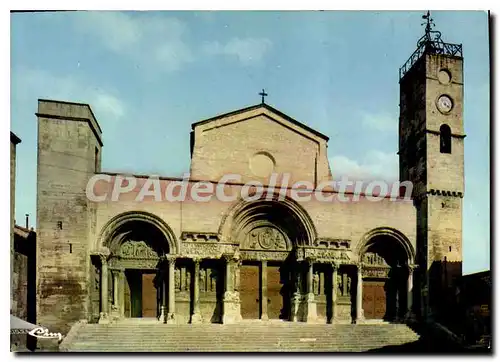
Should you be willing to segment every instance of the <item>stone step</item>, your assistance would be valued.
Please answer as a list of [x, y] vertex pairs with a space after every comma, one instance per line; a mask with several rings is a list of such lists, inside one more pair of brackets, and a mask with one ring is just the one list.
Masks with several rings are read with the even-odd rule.
[[188, 351], [205, 352], [250, 352], [295, 351], [300, 352], [315, 351], [322, 352], [329, 351], [333, 352], [338, 351], [348, 352], [376, 350], [388, 346], [396, 346], [414, 343], [420, 338], [413, 330], [403, 324], [361, 325], [326, 325], [298, 323], [246, 323], [234, 325], [174, 325], [135, 323], [131, 322], [104, 325], [94, 324], [84, 324], [75, 328], [75, 335], [64, 340], [60, 346], [60, 351], [117, 352], [184, 352]]

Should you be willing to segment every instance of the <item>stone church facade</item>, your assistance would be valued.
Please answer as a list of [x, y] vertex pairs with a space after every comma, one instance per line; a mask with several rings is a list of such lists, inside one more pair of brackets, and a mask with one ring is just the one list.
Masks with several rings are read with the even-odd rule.
[[[186, 198], [158, 202], [151, 194], [140, 201], [135, 201], [149, 176], [134, 175], [137, 185], [113, 201], [113, 185], [124, 176], [101, 170], [104, 136], [90, 105], [49, 100], [38, 100], [37, 260], [37, 323], [56, 331], [67, 332], [75, 322], [83, 319], [93, 323], [117, 323], [123, 319], [139, 318], [164, 323], [239, 323], [245, 320], [275, 320], [315, 323], [360, 323], [434, 317], [445, 312], [447, 297], [452, 292], [454, 279], [461, 274], [462, 250], [462, 200], [464, 189], [463, 71], [461, 46], [444, 43], [427, 31], [417, 49], [400, 71], [400, 105], [399, 138], [400, 180], [410, 180], [414, 185], [411, 199], [386, 197], [374, 202], [369, 195], [349, 193], [350, 202], [301, 201], [293, 197], [294, 190], [288, 186], [282, 189], [284, 173], [289, 175], [288, 185], [307, 181], [315, 187], [333, 179], [327, 156], [328, 137], [264, 103], [194, 123], [191, 132], [191, 163]], [[231, 202], [212, 199], [202, 202], [191, 199], [190, 192], [198, 181], [214, 186], [227, 174], [238, 174], [241, 180], [224, 184], [224, 193], [240, 195], [247, 182], [260, 181], [265, 187], [265, 194], [250, 201], [240, 197]], [[182, 185], [181, 179], [160, 176], [157, 180], [162, 193]], [[93, 201], [88, 198], [89, 187], [101, 200]], [[276, 187], [269, 187], [271, 174], [277, 174]], [[325, 194], [337, 195], [338, 190], [324, 189]], [[126, 188], [128, 179], [118, 184]]]

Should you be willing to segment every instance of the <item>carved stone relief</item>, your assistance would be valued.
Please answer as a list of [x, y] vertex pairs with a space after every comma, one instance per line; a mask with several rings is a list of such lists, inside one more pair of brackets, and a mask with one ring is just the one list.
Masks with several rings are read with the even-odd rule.
[[142, 241], [134, 241], [130, 240], [123, 243], [120, 248], [119, 255], [123, 258], [149, 259], [158, 258], [157, 252], [152, 249], [146, 242]]
[[232, 245], [219, 243], [220, 244], [206, 243], [190, 243], [186, 242], [182, 244], [182, 255], [188, 257], [192, 257], [197, 256], [211, 258], [216, 259], [221, 258], [223, 254], [228, 253], [234, 253], [236, 248]]
[[286, 250], [287, 248], [285, 237], [283, 235], [280, 231], [273, 227], [268, 226], [264, 226], [253, 229], [248, 235], [246, 243], [245, 244], [248, 249], [280, 250]]
[[368, 252], [364, 254], [362, 259], [363, 263], [370, 265], [382, 265], [387, 266], [387, 264], [384, 258], [378, 254], [372, 252]]
[[240, 252], [241, 258], [247, 260], [275, 260], [282, 261], [287, 259], [289, 255], [289, 251], [276, 251], [254, 250], [256, 251], [250, 250], [244, 250]]
[[113, 257], [109, 260], [108, 264], [110, 268], [116, 268], [139, 269], [157, 269], [158, 267], [159, 258], [151, 258], [147, 259], [143, 258], [127, 257], [123, 257], [117, 258]]
[[390, 269], [389, 267], [383, 268], [384, 267], [380, 268], [374, 267], [376, 268], [372, 268], [366, 267], [368, 268], [363, 268], [363, 277], [383, 278], [388, 278]]
[[325, 261], [333, 261], [333, 260], [345, 263], [348, 263], [351, 259], [348, 251], [344, 251], [319, 247], [304, 247], [296, 250], [297, 259], [300, 260], [308, 258], [312, 258], [320, 262]]

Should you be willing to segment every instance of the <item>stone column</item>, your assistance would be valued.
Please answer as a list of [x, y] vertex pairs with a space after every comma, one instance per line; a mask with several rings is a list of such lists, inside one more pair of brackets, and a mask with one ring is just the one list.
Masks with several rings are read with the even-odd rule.
[[119, 314], [121, 318], [123, 318], [125, 313], [125, 284], [126, 282], [125, 271], [123, 268], [119, 270]]
[[332, 314], [331, 321], [332, 325], [335, 321], [336, 319], [336, 315], [337, 293], [337, 277], [339, 265], [336, 263], [332, 263], [332, 290], [331, 294], [332, 306]]
[[232, 258], [229, 256], [225, 258], [225, 291], [228, 292], [232, 292], [234, 291], [233, 270], [232, 271], [233, 262]]
[[406, 319], [413, 319], [414, 315], [413, 314], [413, 276], [414, 266], [410, 265], [408, 267], [408, 272], [409, 272], [408, 276], [407, 285], [407, 308]]
[[260, 277], [260, 308], [261, 312], [260, 319], [265, 321], [269, 319], [267, 309], [268, 311], [268, 304], [267, 281], [267, 260], [261, 260]]
[[361, 323], [364, 319], [362, 307], [362, 294], [363, 290], [362, 271], [362, 265], [361, 263], [357, 265], [357, 280], [356, 301], [356, 323]]
[[101, 264], [101, 311], [100, 316], [99, 323], [105, 324], [109, 323], [108, 298], [108, 263], [107, 259], [108, 255], [104, 254], [100, 254]]
[[168, 312], [167, 319], [166, 323], [171, 324], [176, 324], [175, 317], [175, 266], [176, 258], [171, 256], [168, 260]]
[[118, 270], [113, 270], [112, 274], [113, 276], [113, 307], [114, 309], [118, 309], [118, 308], [119, 300], [118, 302], [119, 296], [119, 277]]
[[309, 258], [306, 260], [307, 272], [307, 283], [306, 287], [307, 289], [307, 293], [305, 297], [305, 307], [306, 311], [305, 315], [305, 322], [312, 323], [317, 321], [317, 308], [313, 290], [313, 279], [314, 275], [313, 272], [314, 264], [313, 259]]
[[300, 267], [301, 266], [298, 261], [295, 261], [295, 265], [291, 272], [292, 274], [293, 285], [294, 291], [291, 297], [291, 308], [290, 319], [293, 323], [301, 320], [300, 314], [301, 306], [301, 283], [302, 283]]
[[191, 317], [191, 324], [197, 324], [202, 323], [202, 319], [200, 309], [200, 299], [199, 301], [200, 293], [199, 287], [200, 271], [200, 260], [201, 259], [197, 258], [192, 260], [194, 264], [193, 283], [192, 282], [193, 289], [193, 314]]
[[224, 255], [223, 259], [225, 263], [225, 291], [222, 303], [223, 303], [223, 307], [222, 324], [229, 324], [236, 323], [242, 320], [241, 313], [241, 306], [239, 297], [240, 279], [240, 272], [239, 268], [241, 263], [239, 259], [238, 255]]
[[159, 275], [161, 276], [160, 287], [161, 292], [160, 299], [160, 311], [159, 322], [164, 323], [166, 323], [166, 318], [167, 318], [166, 314], [167, 310], [166, 304], [167, 294], [166, 290], [167, 286], [167, 278], [168, 276], [166, 268], [166, 264], [167, 260], [163, 257], [162, 263], [160, 265]]
[[309, 294], [313, 294], [313, 276], [314, 278], [313, 271], [313, 264], [312, 260], [308, 259], [307, 262], [308, 263], [307, 266], [308, 267], [307, 274], [307, 293]]
[[240, 287], [240, 281], [241, 283], [240, 276], [240, 268], [242, 264], [241, 260], [239, 260], [235, 262], [234, 267], [235, 268], [234, 273], [235, 280], [234, 281], [234, 286], [233, 290], [239, 293]]

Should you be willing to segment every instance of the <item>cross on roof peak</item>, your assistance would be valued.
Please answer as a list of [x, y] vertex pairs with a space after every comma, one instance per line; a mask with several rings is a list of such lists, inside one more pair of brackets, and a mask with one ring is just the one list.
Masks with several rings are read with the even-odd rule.
[[265, 92], [265, 89], [263, 89], [261, 90], [263, 91], [258, 94], [260, 95], [262, 99], [261, 100], [262, 104], [266, 103], [265, 102], [265, 97], [268, 96], [268, 93]]

